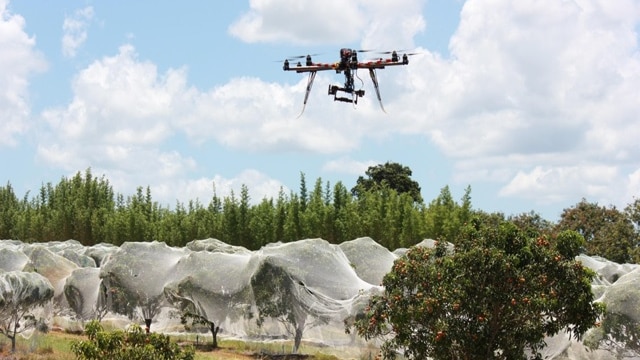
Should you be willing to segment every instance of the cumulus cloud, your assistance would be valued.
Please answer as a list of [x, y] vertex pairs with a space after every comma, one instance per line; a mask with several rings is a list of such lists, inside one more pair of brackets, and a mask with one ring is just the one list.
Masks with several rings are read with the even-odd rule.
[[[311, 133], [301, 125], [290, 127], [294, 115], [279, 122], [270, 122], [276, 118], [281, 119], [292, 99], [289, 87], [266, 83], [256, 79], [237, 79], [224, 86], [205, 92], [187, 86], [186, 70], [182, 69], [170, 69], [161, 74], [153, 63], [140, 60], [132, 45], [123, 45], [117, 54], [95, 61], [79, 72], [72, 84], [74, 97], [67, 106], [47, 109], [41, 113], [41, 120], [46, 131], [42, 132], [37, 151], [39, 159], [45, 164], [71, 172], [88, 167], [108, 175], [123, 192], [131, 191], [141, 184], [148, 184], [159, 194], [161, 199], [173, 202], [175, 196], [201, 195], [208, 199], [212, 196], [210, 182], [215, 182], [223, 193], [227, 193], [233, 188], [238, 192], [242, 184], [252, 185], [255, 199], [276, 194], [282, 184], [250, 169], [230, 181], [220, 177], [194, 181], [184, 180], [200, 168], [193, 158], [175, 151], [164, 150], [164, 146], [183, 134], [199, 142], [216, 140], [232, 148], [241, 148], [258, 151], [292, 147], [314, 151], [328, 145], [339, 148], [349, 146], [345, 135], [316, 126]], [[250, 99], [247, 94], [256, 96]]]
[[409, 46], [413, 36], [426, 28], [421, 12], [424, 0], [403, 0], [391, 2], [382, 0], [369, 1], [361, 0], [352, 1], [328, 0], [320, 2], [301, 2], [293, 0], [251, 0], [250, 9], [229, 27], [229, 33], [247, 42], [277, 42], [281, 41], [297, 44], [345, 44], [360, 40], [366, 46]]
[[374, 166], [380, 163], [379, 161], [370, 160], [368, 161], [360, 161], [354, 160], [348, 157], [340, 157], [340, 158], [328, 161], [322, 167], [323, 171], [339, 173], [345, 174], [360, 175], [364, 174], [368, 169], [369, 167]]
[[25, 32], [25, 21], [22, 16], [10, 13], [7, 7], [8, 1], [0, 0], [0, 50], [0, 90], [0, 127], [0, 146], [15, 146], [18, 142], [17, 136], [26, 132], [29, 127], [30, 106], [29, 101], [29, 77], [38, 72], [45, 70], [46, 63], [43, 57], [35, 48], [36, 40]]
[[530, 171], [519, 171], [500, 192], [501, 197], [515, 195], [532, 200], [536, 203], [543, 204], [548, 204], [562, 201], [568, 197], [573, 198], [578, 198], [582, 197], [596, 201], [602, 199], [607, 199], [611, 200], [617, 197], [616, 190], [610, 186], [619, 176], [618, 169], [614, 166], [609, 166], [602, 164], [580, 164], [572, 166], [537, 166]]
[[[220, 190], [238, 186], [238, 180], [246, 176], [243, 182], [266, 193], [280, 187], [280, 183], [252, 170], [232, 178], [212, 174], [190, 182], [185, 174], [197, 170], [199, 165], [187, 155], [160, 150], [181, 135], [198, 143], [214, 141], [238, 152], [291, 152], [334, 155], [338, 159], [324, 164], [323, 171], [363, 173], [371, 163], [348, 156], [368, 140], [399, 135], [422, 135], [453, 163], [454, 179], [465, 184], [475, 181], [499, 184], [501, 196], [554, 203], [573, 198], [592, 197], [607, 204], [637, 193], [640, 151], [637, 140], [640, 136], [640, 56], [637, 42], [640, 6], [636, 1], [583, 0], [542, 4], [536, 1], [468, 0], [463, 7], [458, 27], [449, 44], [450, 58], [419, 47], [421, 55], [412, 57], [409, 65], [378, 72], [387, 115], [380, 111], [366, 75], [361, 73], [368, 94], [353, 111], [342, 106], [327, 106], [326, 86], [336, 82], [336, 74], [318, 73], [306, 112], [297, 120], [308, 79], [290, 72], [282, 83], [267, 82], [255, 77], [241, 77], [207, 90], [189, 86], [185, 69], [170, 69], [161, 75], [152, 62], [139, 60], [132, 46], [123, 46], [115, 56], [102, 58], [79, 72], [73, 83], [74, 99], [66, 106], [45, 111], [42, 116], [51, 131], [39, 153], [46, 162], [79, 169], [95, 163], [127, 173], [144, 173], [147, 179], [165, 179], [155, 187], [169, 194], [210, 194], [213, 182]], [[391, 4], [384, 0], [318, 3], [283, 0], [253, 0], [248, 11], [228, 28], [230, 33], [247, 42], [286, 42], [309, 45], [360, 40], [363, 47], [412, 47], [415, 35], [427, 28], [421, 15], [424, 1], [405, 0]]]
[[76, 55], [77, 49], [83, 45], [87, 38], [87, 29], [94, 15], [93, 7], [88, 6], [84, 8], [76, 10], [72, 15], [65, 17], [62, 28], [63, 28], [62, 49], [63, 55], [67, 57], [75, 57]]
[[74, 97], [67, 106], [42, 111], [41, 118], [46, 131], [42, 132], [37, 152], [39, 159], [47, 164], [70, 171], [91, 167], [112, 176], [128, 191], [141, 184], [155, 184], [158, 178], [173, 181], [194, 169], [196, 165], [193, 159], [173, 151], [161, 150], [160, 145], [174, 134], [171, 121], [181, 109], [175, 105], [181, 96], [190, 91], [185, 86], [184, 71], [171, 69], [164, 74], [158, 74], [156, 66], [149, 62], [139, 61], [133, 47], [126, 45], [121, 47], [117, 55], [96, 61], [78, 73], [72, 84]]
[[582, 195], [615, 199], [627, 183], [627, 171], [640, 168], [638, 147], [640, 103], [640, 56], [637, 40], [637, 28], [640, 18], [640, 4], [633, 1], [610, 2], [602, 0], [585, 0], [572, 2], [500, 1], [469, 0], [464, 5], [459, 26], [450, 42], [451, 58], [443, 59], [429, 52], [414, 60], [407, 78], [410, 95], [401, 100], [406, 116], [414, 121], [416, 131], [425, 133], [456, 165], [458, 179], [481, 179], [503, 183], [502, 195], [550, 202]]

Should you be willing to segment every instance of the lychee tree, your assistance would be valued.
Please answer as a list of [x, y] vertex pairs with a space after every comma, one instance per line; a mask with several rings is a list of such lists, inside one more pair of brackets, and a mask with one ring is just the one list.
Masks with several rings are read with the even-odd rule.
[[42, 307], [50, 301], [54, 295], [54, 288], [46, 278], [39, 274], [34, 272], [11, 271], [0, 273], [0, 334], [4, 335], [11, 340], [11, 351], [15, 353], [16, 347], [16, 339], [17, 335], [37, 326], [38, 320], [33, 313], [37, 308]]
[[580, 339], [587, 330], [596, 325], [605, 305], [595, 302], [590, 283], [596, 274], [574, 259], [585, 242], [581, 235], [571, 231], [561, 232], [554, 240], [543, 236], [533, 237], [521, 231], [513, 223], [503, 222], [496, 226], [486, 226], [478, 220], [473, 220], [463, 228], [454, 249], [439, 241], [435, 248], [415, 247], [395, 261], [391, 271], [383, 279], [384, 293], [371, 298], [363, 316], [355, 323], [355, 331], [366, 339], [381, 337], [384, 341], [381, 349], [385, 359], [393, 359], [398, 351], [409, 359], [541, 359], [540, 351], [545, 347], [545, 338], [566, 329], [572, 337]]

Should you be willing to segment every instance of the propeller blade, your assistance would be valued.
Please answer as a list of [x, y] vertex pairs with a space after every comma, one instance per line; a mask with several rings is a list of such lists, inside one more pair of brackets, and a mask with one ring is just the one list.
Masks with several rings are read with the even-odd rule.
[[295, 59], [299, 59], [306, 58], [308, 56], [316, 56], [323, 55], [320, 53], [316, 53], [312, 54], [299, 55], [291, 56], [286, 58], [290, 60]]
[[322, 55], [322, 53], [313, 53], [315, 54], [299, 55], [292, 56], [282, 59], [272, 61], [275, 62], [282, 62], [286, 60], [290, 61], [302, 59], [307, 58], [305, 57], [310, 56], [312, 57]]
[[400, 50], [394, 50], [378, 52], [380, 54], [392, 54], [394, 51], [399, 54], [400, 53], [407, 51], [409, 50], [407, 49], [402, 49]]

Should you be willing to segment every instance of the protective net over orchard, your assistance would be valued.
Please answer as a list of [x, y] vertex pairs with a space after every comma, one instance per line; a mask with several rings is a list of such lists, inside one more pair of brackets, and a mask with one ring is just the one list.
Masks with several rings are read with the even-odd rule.
[[[186, 313], [218, 327], [220, 336], [267, 341], [280, 339], [303, 340], [334, 346], [356, 346], [363, 343], [352, 335], [345, 334], [345, 322], [353, 321], [372, 295], [383, 290], [380, 285], [385, 274], [392, 268], [394, 260], [404, 253], [403, 248], [392, 252], [368, 238], [361, 238], [336, 245], [321, 239], [307, 239], [289, 243], [270, 244], [254, 252], [213, 239], [197, 240], [180, 249], [158, 242], [144, 243], [128, 242], [119, 247], [103, 244], [86, 247], [75, 241], [30, 244], [9, 240], [0, 240], [0, 274], [27, 272], [35, 272], [48, 280], [54, 290], [51, 322], [66, 328], [93, 319], [111, 322], [117, 326], [124, 326], [132, 321], [147, 322], [153, 332], [173, 333], [186, 331], [181, 319]], [[640, 297], [638, 286], [640, 275], [637, 265], [620, 265], [601, 258], [580, 256], [580, 260], [599, 274], [593, 288], [597, 298], [627, 318], [638, 320]], [[565, 354], [572, 358], [594, 358], [595, 352], [587, 353], [583, 345], [562, 334], [548, 341], [547, 355], [551, 358]], [[27, 289], [26, 279], [12, 283], [8, 280], [1, 286], [8, 294], [16, 287]], [[417, 246], [433, 246], [433, 241], [425, 240]], [[188, 331], [208, 331], [192, 327]]]

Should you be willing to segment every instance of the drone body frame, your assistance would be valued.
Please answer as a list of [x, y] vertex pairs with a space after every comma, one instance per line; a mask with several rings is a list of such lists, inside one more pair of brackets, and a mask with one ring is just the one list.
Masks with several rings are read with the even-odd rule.
[[[357, 104], [359, 98], [364, 96], [365, 92], [363, 89], [356, 89], [354, 83], [354, 76], [357, 76], [357, 69], [368, 69], [382, 111], [386, 112], [383, 106], [376, 73], [376, 70], [383, 69], [388, 66], [408, 65], [408, 56], [414, 54], [404, 54], [400, 57], [397, 51], [392, 51], [384, 52], [384, 54], [391, 54], [390, 58], [381, 58], [373, 60], [359, 61], [357, 55], [360, 52], [367, 52], [367, 50], [359, 50], [344, 48], [340, 50], [340, 61], [333, 63], [315, 63], [312, 59], [312, 55], [293, 57], [306, 60], [304, 65], [300, 62], [292, 66], [289, 59], [284, 60], [283, 70], [309, 74], [304, 98], [302, 111], [299, 116], [304, 112], [313, 84], [317, 71], [333, 70], [337, 73], [343, 73], [345, 78], [344, 86], [334, 85], [329, 85], [328, 92], [329, 96], [333, 95], [335, 101]], [[338, 93], [344, 93], [351, 96], [339, 96]]]

